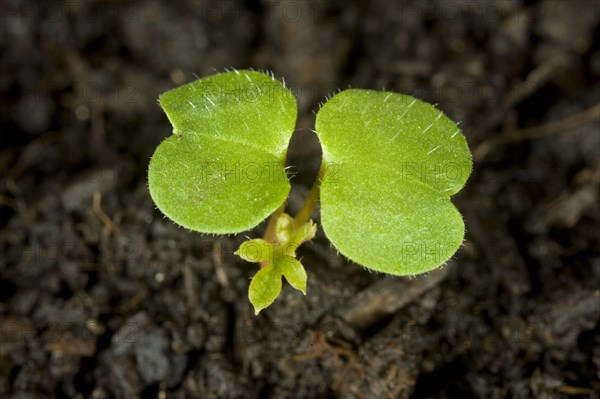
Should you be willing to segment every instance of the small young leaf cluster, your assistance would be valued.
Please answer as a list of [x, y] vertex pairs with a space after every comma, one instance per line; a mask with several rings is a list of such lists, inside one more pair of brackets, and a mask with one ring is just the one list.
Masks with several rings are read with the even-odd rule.
[[[322, 229], [333, 245], [347, 258], [370, 269], [394, 275], [413, 275], [427, 272], [445, 263], [461, 245], [464, 234], [464, 224], [461, 216], [450, 200], [464, 185], [472, 169], [471, 155], [465, 139], [455, 123], [433, 106], [410, 96], [389, 92], [353, 89], [342, 91], [328, 100], [317, 113], [315, 129], [323, 150], [321, 170], [305, 205], [295, 219], [282, 211], [291, 186], [285, 174], [286, 151], [296, 123], [297, 109], [293, 94], [271, 75], [253, 71], [233, 71], [199, 79], [160, 95], [160, 104], [173, 125], [173, 134], [161, 143], [150, 161], [148, 177], [151, 196], [159, 209], [181, 226], [204, 233], [238, 233], [252, 228], [272, 214], [263, 239], [252, 239], [242, 244], [236, 253], [247, 261], [260, 263], [261, 268], [250, 282], [249, 297], [257, 313], [272, 303], [280, 293], [283, 277], [294, 288], [306, 293], [306, 271], [295, 255], [298, 246], [314, 237], [317, 227], [309, 218], [315, 202], [320, 200]], [[207, 173], [215, 165], [225, 165], [220, 173]], [[238, 170], [247, 172], [242, 179]]]
[[243, 243], [235, 253], [246, 261], [262, 263], [263, 267], [256, 274], [249, 285], [249, 297], [255, 308], [256, 314], [274, 302], [282, 289], [282, 277], [284, 277], [292, 287], [306, 294], [307, 275], [303, 265], [296, 258], [296, 250], [303, 243], [312, 239], [316, 235], [317, 227], [311, 220], [298, 228], [294, 228], [294, 222], [290, 215], [284, 213], [277, 218], [275, 224], [276, 242], [269, 242], [263, 239], [252, 239]]

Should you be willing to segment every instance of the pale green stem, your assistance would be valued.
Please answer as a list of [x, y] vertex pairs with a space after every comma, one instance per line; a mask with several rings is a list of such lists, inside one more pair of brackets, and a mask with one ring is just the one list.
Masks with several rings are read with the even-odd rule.
[[[309, 192], [305, 201], [297, 215], [293, 220], [294, 228], [298, 229], [299, 228], [308, 221], [317, 201], [318, 201], [320, 193], [320, 186], [324, 171], [324, 167], [322, 163], [317, 176]], [[285, 208], [285, 202], [271, 215], [264, 233], [263, 238], [264, 239], [269, 242], [277, 242], [277, 238], [275, 234], [275, 228], [277, 220], [282, 213], [283, 215]], [[261, 268], [265, 267], [269, 263], [265, 261], [260, 263]]]
[[284, 213], [285, 207], [285, 202], [271, 215], [264, 233], [263, 238], [264, 239], [269, 242], [275, 242], [276, 240], [275, 230], [276, 222], [280, 215]]
[[295, 217], [293, 221], [295, 229], [299, 228], [303, 225], [309, 220], [316, 203], [319, 199], [320, 193], [320, 187], [321, 181], [323, 177], [324, 171], [324, 166], [322, 162], [317, 176], [309, 192], [305, 201], [300, 210]]
[[[273, 243], [277, 242], [277, 238], [275, 234], [275, 228], [277, 220], [281, 214], [283, 214], [285, 207], [285, 201], [270, 217], [267, 226], [263, 235], [263, 240]], [[262, 261], [259, 263], [261, 269], [268, 265], [269, 261]]]

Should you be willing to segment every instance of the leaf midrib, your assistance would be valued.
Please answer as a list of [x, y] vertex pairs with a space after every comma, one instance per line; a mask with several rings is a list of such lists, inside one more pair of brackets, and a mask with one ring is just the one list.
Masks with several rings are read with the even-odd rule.
[[[405, 180], [410, 180], [415, 183], [419, 184], [427, 188], [442, 197], [450, 200], [451, 196], [457, 193], [461, 188], [446, 195], [445, 192], [441, 191], [437, 188], [420, 180], [408, 176], [404, 180], [403, 185], [407, 185]], [[384, 169], [389, 169], [391, 165], [386, 165], [373, 162], [367, 162], [362, 164], [366, 170], [369, 166], [373, 166], [377, 168]], [[340, 165], [346, 165], [357, 166], [351, 164], [347, 162], [334, 162], [333, 164]], [[392, 183], [391, 181], [382, 183], [382, 184], [388, 184]], [[328, 162], [327, 163], [331, 164], [333, 163]], [[398, 184], [395, 181], [394, 184]], [[394, 168], [395, 172], [397, 170]]]
[[[208, 139], [213, 139], [219, 141], [233, 144], [237, 146], [246, 146], [263, 153], [270, 155], [272, 155], [278, 159], [282, 159], [286, 149], [284, 145], [280, 151], [280, 149], [276, 150], [277, 152], [266, 149], [253, 143], [240, 140], [234, 140], [227, 138], [227, 136], [212, 135], [205, 133], [191, 130], [187, 130], [184, 134], [186, 135], [191, 134]], [[173, 124], [173, 125], [177, 131], [181, 129]], [[185, 135], [182, 139], [185, 140]]]

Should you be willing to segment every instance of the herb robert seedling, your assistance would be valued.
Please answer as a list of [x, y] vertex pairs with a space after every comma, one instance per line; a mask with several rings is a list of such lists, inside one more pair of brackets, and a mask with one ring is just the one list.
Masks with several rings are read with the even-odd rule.
[[[235, 253], [247, 261], [259, 263], [261, 267], [249, 285], [249, 297], [257, 314], [275, 300], [282, 289], [282, 276], [295, 288], [306, 294], [307, 273], [296, 256], [298, 246], [314, 237], [317, 229], [310, 216], [316, 202], [321, 202], [321, 219], [325, 234], [338, 251], [351, 260], [369, 269], [394, 275], [416, 275], [439, 267], [454, 254], [463, 241], [464, 224], [461, 216], [449, 199], [463, 187], [471, 171], [471, 155], [465, 139], [456, 124], [433, 106], [410, 96], [389, 92], [353, 89], [342, 91], [328, 100], [317, 113], [315, 131], [322, 145], [323, 157], [319, 174], [301, 210], [294, 218], [283, 211], [291, 186], [285, 172], [286, 152], [296, 124], [297, 108], [293, 94], [271, 75], [249, 70], [234, 71], [208, 76], [161, 94], [159, 101], [174, 128], [173, 134], [160, 144], [150, 162], [148, 176], [150, 193], [157, 207], [168, 217], [183, 227], [203, 233], [222, 234], [238, 233], [252, 228], [271, 215], [263, 238], [251, 239], [243, 243]], [[253, 172], [240, 177], [240, 170]]]

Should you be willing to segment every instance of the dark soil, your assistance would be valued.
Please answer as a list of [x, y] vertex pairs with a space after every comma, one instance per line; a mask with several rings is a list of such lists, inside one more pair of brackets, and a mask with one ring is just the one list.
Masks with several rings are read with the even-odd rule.
[[[600, 398], [600, 1], [469, 1], [407, 2], [399, 0], [353, 1], [152, 1], [144, 2], [88, 1], [34, 2], [0, 0], [0, 398], [506, 398]], [[255, 318], [247, 296], [248, 281], [257, 268], [231, 255], [244, 236], [207, 237], [178, 228], [155, 209], [147, 191], [146, 170], [151, 153], [172, 128], [157, 104], [158, 94], [183, 83], [230, 67], [268, 69], [285, 78], [298, 97], [300, 120], [287, 160], [297, 171], [288, 209], [296, 211], [318, 168], [321, 150], [311, 129], [318, 104], [337, 88], [356, 87], [402, 91], [436, 104], [461, 125], [474, 153], [474, 171], [465, 189], [453, 199], [464, 215], [468, 231], [464, 246], [448, 265], [436, 272], [414, 278], [397, 278], [371, 273], [337, 255], [322, 233], [300, 250], [309, 274], [307, 297], [287, 286], [276, 303]], [[265, 224], [246, 234], [259, 237]]]

